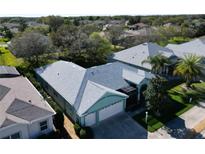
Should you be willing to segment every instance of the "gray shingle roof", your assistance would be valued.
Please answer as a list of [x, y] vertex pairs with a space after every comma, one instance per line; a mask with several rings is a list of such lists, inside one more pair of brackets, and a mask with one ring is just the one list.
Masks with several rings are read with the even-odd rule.
[[168, 44], [166, 47], [172, 50], [173, 50], [174, 54], [178, 57], [183, 58], [185, 54], [195, 54], [199, 56], [204, 56], [205, 58], [205, 38], [203, 37], [201, 38], [195, 39], [189, 42], [184, 43], [180, 44], [176, 45], [178, 44]]
[[6, 118], [2, 125], [1, 124], [0, 128], [6, 127], [13, 124], [15, 124], [17, 123], [13, 121], [7, 118]]
[[113, 59], [116, 60], [120, 61], [137, 66], [143, 67], [147, 69], [151, 69], [151, 65], [146, 63], [142, 64], [142, 62], [148, 58], [149, 56], [153, 56], [157, 55], [161, 53], [168, 58], [169, 58], [174, 55], [173, 51], [167, 48], [162, 47], [154, 43], [144, 43], [137, 46], [123, 50], [113, 54]]
[[28, 103], [19, 99], [15, 99], [7, 110], [6, 112], [9, 114], [13, 115], [19, 118], [26, 120], [26, 121], [30, 121], [41, 118], [42, 117], [44, 117], [48, 115], [52, 115], [53, 113], [44, 109], [41, 108], [33, 105], [31, 103], [33, 102], [29, 103]]
[[11, 89], [5, 86], [1, 85], [0, 86], [0, 101], [3, 99], [10, 90]]
[[[126, 81], [130, 79], [124, 78], [123, 73], [124, 70], [128, 70], [134, 73], [137, 78], [139, 77], [141, 80], [147, 77], [145, 73], [140, 72], [137, 68], [118, 62], [111, 63], [86, 69], [79, 66], [70, 62], [63, 61], [59, 61], [49, 65], [36, 69], [36, 73], [40, 76], [50, 85], [76, 109], [81, 116], [85, 110], [92, 106], [96, 101], [102, 97], [104, 93], [113, 91], [111, 92], [116, 94], [117, 95], [124, 95], [121, 93], [115, 91], [121, 88], [126, 87], [130, 84]], [[59, 76], [55, 75], [59, 72]]]

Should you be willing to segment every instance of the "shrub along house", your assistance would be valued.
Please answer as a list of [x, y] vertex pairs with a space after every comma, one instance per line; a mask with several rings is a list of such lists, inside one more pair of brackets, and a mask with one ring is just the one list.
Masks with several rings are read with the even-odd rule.
[[73, 63], [64, 61], [60, 61], [35, 69], [38, 79], [41, 83], [47, 92], [55, 99], [69, 117], [71, 117], [73, 121], [78, 122], [83, 126], [89, 126], [97, 124], [101, 121], [121, 112], [124, 112], [128, 104], [126, 103], [129, 98], [129, 94], [134, 94], [136, 96], [136, 100], [132, 100], [131, 103], [137, 104], [138, 101], [137, 98], [140, 99], [140, 93], [141, 87], [143, 87], [153, 75], [150, 73], [145, 72], [119, 62], [111, 63], [86, 69]]
[[28, 79], [20, 75], [14, 67], [0, 66], [0, 138], [11, 139], [21, 138], [24, 139], [32, 138], [36, 138], [41, 135], [49, 133], [54, 130], [53, 122], [53, 118], [52, 118], [55, 113], [53, 110], [31, 83]]

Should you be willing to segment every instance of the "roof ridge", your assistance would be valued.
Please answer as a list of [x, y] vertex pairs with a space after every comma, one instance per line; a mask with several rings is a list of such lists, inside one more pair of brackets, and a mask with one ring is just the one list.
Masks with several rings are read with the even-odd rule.
[[86, 83], [87, 85], [88, 77], [87, 79], [88, 75], [88, 69], [85, 69], [85, 73], [83, 77], [82, 83], [81, 84], [77, 95], [75, 101], [73, 105], [77, 112], [77, 110], [78, 110], [81, 103], [82, 97], [85, 90], [86, 85], [85, 87]]

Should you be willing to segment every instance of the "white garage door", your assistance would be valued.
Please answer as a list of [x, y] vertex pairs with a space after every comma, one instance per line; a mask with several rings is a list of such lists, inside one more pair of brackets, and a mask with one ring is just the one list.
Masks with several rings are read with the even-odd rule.
[[99, 121], [101, 121], [110, 117], [114, 115], [123, 111], [123, 102], [119, 102], [119, 103], [114, 104], [103, 109], [99, 111]]
[[90, 126], [96, 123], [96, 113], [94, 112], [95, 113], [91, 113], [85, 116], [85, 124], [86, 126]]

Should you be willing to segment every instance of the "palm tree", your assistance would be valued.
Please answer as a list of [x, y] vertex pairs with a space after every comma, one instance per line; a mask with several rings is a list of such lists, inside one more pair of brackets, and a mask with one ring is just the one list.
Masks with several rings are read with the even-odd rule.
[[202, 62], [202, 57], [198, 56], [194, 54], [187, 54], [189, 55], [185, 55], [185, 57], [183, 59], [179, 60], [178, 64], [176, 66], [174, 73], [176, 75], [182, 76], [186, 81], [186, 86], [189, 87], [190, 87], [191, 83], [195, 78], [196, 80], [196, 77], [203, 75], [204, 66]]
[[151, 69], [153, 73], [159, 73], [164, 67], [165, 66], [169, 64], [170, 64], [170, 62], [168, 58], [162, 55], [162, 53], [159, 54], [154, 56], [150, 56], [145, 60], [142, 61], [142, 64], [147, 63], [149, 63], [150, 64], [152, 68]]

